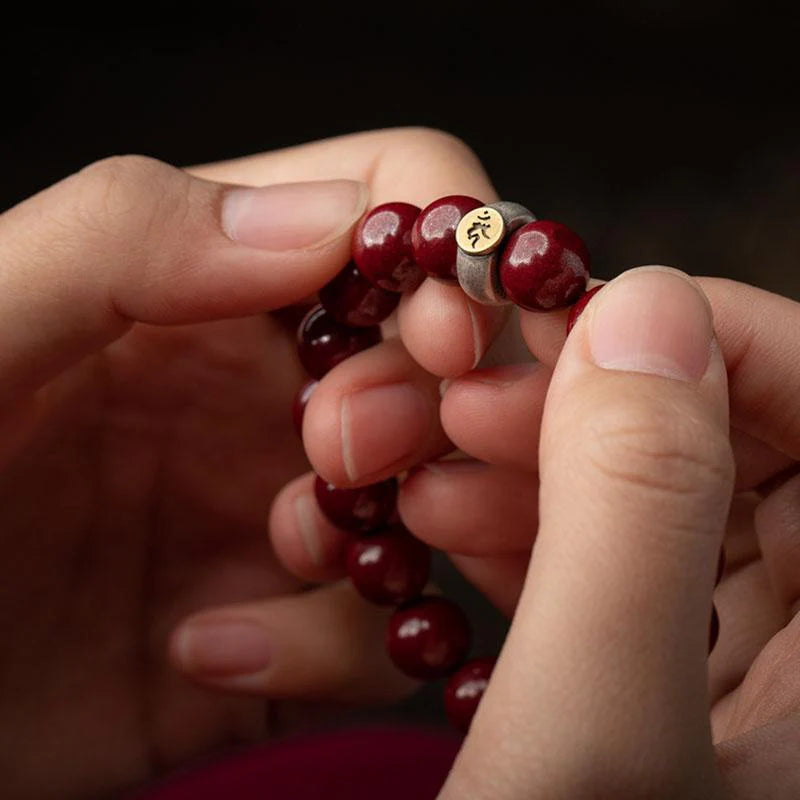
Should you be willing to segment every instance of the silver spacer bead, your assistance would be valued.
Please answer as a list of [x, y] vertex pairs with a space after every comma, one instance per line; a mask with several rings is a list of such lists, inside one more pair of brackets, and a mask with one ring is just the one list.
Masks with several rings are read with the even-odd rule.
[[[511, 233], [526, 224], [537, 220], [532, 212], [520, 204], [508, 201], [499, 201], [469, 212], [461, 221], [455, 234], [458, 247], [456, 264], [458, 281], [464, 292], [476, 302], [487, 305], [503, 305], [509, 303], [498, 277], [498, 259], [501, 246]], [[489, 208], [497, 213], [487, 212]]]

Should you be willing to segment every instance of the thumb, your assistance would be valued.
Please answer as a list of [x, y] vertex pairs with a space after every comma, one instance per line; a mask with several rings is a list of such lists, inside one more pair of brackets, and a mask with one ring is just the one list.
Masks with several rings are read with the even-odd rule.
[[507, 642], [471, 731], [442, 797], [492, 797], [501, 800], [534, 797], [711, 797], [715, 774], [708, 712], [706, 656], [715, 568], [732, 491], [734, 470], [728, 437], [726, 372], [714, 338], [710, 307], [695, 283], [684, 274], [662, 268], [642, 268], [620, 276], [595, 297], [569, 337], [554, 374], [545, 405], [540, 450], [540, 526], [526, 583]]
[[179, 324], [251, 314], [289, 304], [317, 290], [349, 259], [350, 231], [367, 206], [367, 188], [363, 183], [341, 180], [286, 184], [257, 188], [231, 186], [205, 181], [152, 159], [127, 155], [98, 162], [0, 215], [0, 384], [0, 405], [7, 405], [82, 356], [120, 336], [132, 323]]

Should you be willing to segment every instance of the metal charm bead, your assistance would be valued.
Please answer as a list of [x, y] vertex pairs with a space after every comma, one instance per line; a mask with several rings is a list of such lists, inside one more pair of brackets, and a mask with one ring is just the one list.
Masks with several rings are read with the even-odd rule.
[[535, 221], [535, 216], [525, 207], [517, 203], [506, 201], [500, 201], [470, 211], [461, 220], [456, 231], [456, 240], [458, 247], [456, 266], [458, 282], [467, 295], [477, 302], [488, 305], [501, 305], [509, 303], [498, 277], [498, 260], [499, 250], [503, 242], [511, 233], [527, 223]]

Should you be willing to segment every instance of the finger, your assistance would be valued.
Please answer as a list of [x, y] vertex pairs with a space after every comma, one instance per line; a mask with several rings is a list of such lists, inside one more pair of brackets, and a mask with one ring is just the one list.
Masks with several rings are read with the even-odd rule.
[[538, 469], [537, 458], [541, 417], [552, 371], [541, 364], [529, 363], [474, 370], [449, 383], [442, 398], [440, 413], [443, 427], [451, 441], [460, 449], [474, 458], [498, 465], [531, 471]]
[[770, 578], [777, 598], [793, 616], [800, 610], [800, 475], [796, 475], [772, 492], [762, 502], [756, 511], [755, 520], [756, 531], [765, 567]]
[[530, 552], [495, 556], [483, 556], [477, 557], [459, 554], [450, 554], [451, 561], [467, 580], [504, 614], [509, 617], [514, 614], [523, 586], [530, 559]]
[[[727, 398], [724, 365], [715, 344], [708, 302], [689, 279], [674, 271], [645, 269], [628, 272], [595, 297], [569, 337], [551, 382], [542, 426], [540, 520], [535, 553], [509, 636], [472, 730], [442, 797], [460, 797], [467, 787], [488, 794], [488, 786], [502, 787], [493, 797], [579, 796], [587, 786], [602, 796], [652, 796], [688, 796], [688, 775], [694, 791], [713, 788], [714, 774], [708, 713], [706, 656], [712, 587], [733, 485], [733, 465], [728, 438]], [[575, 756], [591, 752], [576, 770]], [[500, 739], [526, 746], [497, 746]], [[501, 777], [506, 775], [518, 776], [512, 785]]]
[[[527, 363], [474, 370], [446, 383], [440, 412], [443, 428], [456, 447], [475, 458], [494, 464], [529, 469], [537, 467], [530, 454], [538, 452], [540, 424], [544, 401], [552, 370], [543, 363]], [[740, 430], [732, 429], [730, 434], [737, 469], [736, 488], [740, 491], [755, 488], [793, 463], [790, 458]]]
[[476, 367], [502, 329], [508, 317], [508, 309], [482, 305], [471, 300], [459, 286], [447, 286], [432, 280], [426, 280], [416, 292], [403, 296], [398, 311], [398, 324], [403, 341], [411, 354], [426, 370], [442, 377], [454, 377]]
[[270, 539], [277, 558], [288, 571], [303, 580], [315, 582], [323, 582], [335, 580], [344, 576], [346, 555], [349, 544], [355, 539], [355, 535], [334, 526], [320, 510], [314, 494], [314, 473], [307, 473], [285, 485], [273, 502], [269, 522]]
[[[496, 200], [497, 196], [477, 157], [465, 144], [449, 134], [429, 129], [403, 128], [346, 136], [225, 163], [193, 168], [194, 173], [215, 180], [261, 183], [318, 179], [324, 177], [346, 177], [370, 183], [372, 206], [395, 200], [410, 202], [422, 207], [443, 195], [460, 194], [475, 197], [487, 203]], [[453, 376], [474, 367], [502, 326], [507, 312], [501, 308], [484, 306], [470, 300], [457, 288], [428, 279], [414, 294], [403, 299], [399, 314], [403, 339], [412, 356], [429, 371], [440, 376]]]
[[800, 772], [797, 768], [797, 743], [800, 738], [800, 718], [795, 714], [781, 717], [757, 728], [749, 730], [736, 738], [720, 743], [717, 747], [717, 756], [727, 789], [726, 797], [730, 800], [751, 800], [755, 798], [772, 798], [784, 800], [800, 796]]
[[134, 321], [167, 325], [246, 315], [293, 302], [324, 284], [348, 259], [351, 229], [367, 205], [366, 186], [350, 181], [319, 182], [252, 189], [210, 183], [153, 160], [140, 157], [125, 157], [99, 162], [4, 213], [0, 219], [0, 332], [4, 343], [0, 366], [4, 406], [21, 393], [36, 388], [65, 366], [124, 333]]
[[[773, 450], [795, 459], [800, 456], [800, 416], [795, 412], [797, 395], [800, 390], [800, 346], [796, 333], [800, 320], [800, 303], [742, 283], [716, 278], [698, 278], [712, 305], [717, 336], [728, 369], [732, 425]], [[551, 314], [522, 313], [521, 331], [532, 353], [546, 364], [553, 366], [565, 340], [565, 312]]]
[[538, 478], [531, 473], [493, 467], [482, 462], [464, 459], [430, 462], [414, 472], [401, 486], [398, 508], [404, 523], [418, 538], [441, 550], [472, 556], [497, 556], [530, 551], [538, 524], [537, 513]]
[[416, 687], [392, 665], [383, 643], [390, 610], [373, 606], [362, 600], [348, 583], [337, 583], [310, 592], [204, 611], [185, 620], [173, 633], [169, 647], [171, 660], [178, 669], [196, 681], [213, 688], [274, 698], [294, 698], [366, 703], [395, 701]]
[[786, 610], [776, 596], [762, 558], [755, 530], [755, 513], [761, 499], [754, 491], [734, 496], [725, 536], [725, 556], [726, 566], [723, 578], [714, 593], [714, 603], [720, 617], [720, 636], [709, 658], [709, 692], [713, 704], [739, 684], [757, 655], [773, 635], [786, 623]]
[[410, 357], [399, 340], [394, 338], [344, 361], [322, 379], [308, 403], [303, 420], [303, 436], [306, 452], [315, 471], [336, 486], [362, 485], [382, 480], [416, 464], [436, 457], [451, 448], [439, 421], [439, 380], [426, 372]]

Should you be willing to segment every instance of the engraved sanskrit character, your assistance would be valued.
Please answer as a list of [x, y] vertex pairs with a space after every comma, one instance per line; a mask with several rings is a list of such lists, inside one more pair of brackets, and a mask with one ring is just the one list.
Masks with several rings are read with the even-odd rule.
[[491, 231], [491, 216], [487, 210], [482, 214], [478, 214], [475, 221], [467, 231], [467, 237], [470, 241], [472, 247], [475, 248], [482, 235], [486, 239], [492, 239], [488, 231]]

